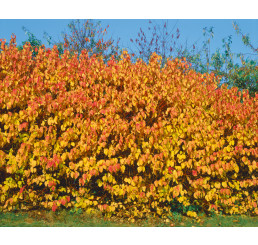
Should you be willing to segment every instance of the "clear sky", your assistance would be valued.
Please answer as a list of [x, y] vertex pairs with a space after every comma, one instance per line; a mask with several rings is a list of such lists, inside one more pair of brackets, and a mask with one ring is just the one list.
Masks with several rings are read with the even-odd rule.
[[[214, 27], [214, 37], [211, 43], [211, 51], [213, 52], [218, 48], [222, 48], [222, 39], [232, 35], [232, 51], [238, 53], [250, 53], [250, 49], [245, 47], [241, 40], [241, 37], [237, 35], [232, 25], [233, 21], [237, 22], [244, 33], [249, 34], [252, 43], [257, 49], [258, 45], [258, 19], [234, 19], [236, 20], [228, 19], [179, 19], [152, 19], [153, 24], [161, 25], [167, 20], [168, 22], [168, 30], [172, 31], [175, 26], [173, 33], [175, 33], [176, 29], [178, 28], [181, 34], [178, 42], [185, 45], [186, 40], [189, 46], [197, 41], [197, 46], [201, 46], [203, 41], [205, 40], [203, 36], [203, 27]], [[47, 46], [47, 41], [43, 38], [45, 31], [57, 41], [62, 39], [61, 33], [69, 31], [67, 26], [71, 21], [71, 19], [0, 19], [0, 38], [5, 38], [8, 42], [13, 32], [17, 37], [17, 43], [20, 44], [28, 38], [22, 28], [24, 26]], [[152, 33], [148, 32], [149, 23], [149, 19], [93, 19], [101, 22], [102, 27], [109, 25], [107, 32], [107, 37], [111, 37], [116, 40], [120, 37], [120, 46], [124, 48], [130, 48], [135, 51], [135, 46], [130, 42], [130, 38], [135, 39], [141, 27], [150, 38]]]

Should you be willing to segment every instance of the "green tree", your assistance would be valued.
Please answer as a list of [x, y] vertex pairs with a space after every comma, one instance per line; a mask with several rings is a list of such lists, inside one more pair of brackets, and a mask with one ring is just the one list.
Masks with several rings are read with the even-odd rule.
[[[24, 27], [22, 27], [22, 28], [28, 36], [28, 38], [25, 42], [24, 40], [21, 45], [17, 45], [16, 40], [14, 44], [12, 40], [12, 38], [13, 36], [15, 41], [16, 39], [16, 35], [14, 34], [12, 34], [10, 43], [6, 42], [4, 44], [8, 46], [9, 44], [14, 45], [19, 49], [17, 50], [22, 50], [24, 45], [27, 43], [29, 43], [31, 47], [32, 55], [33, 58], [36, 57], [37, 53], [38, 53], [37, 49], [41, 46], [42, 46], [42, 42], [38, 39], [37, 39], [35, 35], [30, 32], [29, 30]], [[0, 45], [2, 43], [3, 39], [1, 39], [0, 41]], [[0, 50], [1, 52], [1, 48], [0, 46]]]
[[[200, 72], [213, 72], [217, 75], [221, 77], [222, 81], [227, 84], [229, 88], [236, 87], [242, 92], [246, 88], [249, 92], [250, 96], [254, 97], [256, 92], [258, 91], [258, 65], [257, 61], [258, 55], [258, 49], [255, 49], [253, 45], [251, 44], [249, 36], [243, 34], [237, 24], [233, 22], [233, 26], [238, 34], [242, 35], [242, 40], [244, 44], [251, 49], [251, 53], [244, 54], [242, 53], [233, 53], [231, 48], [232, 42], [232, 35], [222, 39], [222, 49], [217, 49], [215, 53], [210, 54], [210, 42], [214, 35], [212, 27], [208, 30], [206, 27], [204, 30], [204, 35], [209, 34], [209, 38], [204, 42], [202, 52], [203, 52], [204, 60], [200, 59], [201, 53], [195, 54], [188, 58], [189, 61], [193, 63], [195, 68], [199, 69]], [[240, 59], [240, 63], [236, 62]]]
[[25, 34], [29, 35], [28, 36], [28, 40], [22, 42], [22, 43], [23, 44], [16, 47], [20, 50], [22, 50], [24, 45], [27, 43], [29, 43], [31, 45], [32, 55], [34, 57], [36, 57], [37, 53], [38, 53], [37, 50], [41, 45], [42, 47], [42, 43], [41, 40], [37, 39], [35, 35], [28, 30], [28, 29], [23, 26], [22, 29], [24, 30]]

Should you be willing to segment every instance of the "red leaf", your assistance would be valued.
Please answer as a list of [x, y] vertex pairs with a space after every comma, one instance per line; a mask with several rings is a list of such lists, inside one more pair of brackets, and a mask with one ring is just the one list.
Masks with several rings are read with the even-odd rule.
[[116, 167], [116, 171], [118, 171], [120, 168], [120, 164], [118, 163], [114, 166]]
[[21, 188], [20, 189], [19, 193], [21, 194], [24, 190], [25, 186], [24, 186]]
[[170, 167], [169, 166], [168, 170], [170, 174], [172, 174], [172, 170], [174, 170], [174, 168]]
[[193, 176], [197, 176], [197, 171], [196, 170], [192, 170], [192, 174]]
[[66, 204], [66, 200], [65, 199], [61, 199], [61, 204], [64, 205]]
[[53, 184], [53, 181], [49, 181], [49, 184], [48, 184], [50, 188]]
[[108, 168], [108, 169], [112, 174], [113, 170], [113, 166], [111, 164]]
[[52, 207], [52, 211], [55, 212], [57, 208], [57, 205], [54, 203]]

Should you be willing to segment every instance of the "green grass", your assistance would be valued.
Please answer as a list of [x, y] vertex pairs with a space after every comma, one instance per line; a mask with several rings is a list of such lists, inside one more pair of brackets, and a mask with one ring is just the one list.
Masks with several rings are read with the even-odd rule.
[[241, 215], [242, 216], [230, 216], [216, 215], [212, 217], [201, 216], [199, 222], [192, 218], [186, 217], [176, 213], [171, 217], [165, 220], [159, 218], [149, 217], [144, 220], [138, 221], [131, 223], [126, 220], [115, 217], [108, 219], [103, 217], [100, 212], [95, 214], [86, 214], [85, 212], [73, 213], [71, 211], [63, 210], [55, 212], [42, 210], [33, 210], [35, 211], [19, 212], [12, 212], [0, 213], [0, 227], [258, 227], [258, 217], [253, 217]]

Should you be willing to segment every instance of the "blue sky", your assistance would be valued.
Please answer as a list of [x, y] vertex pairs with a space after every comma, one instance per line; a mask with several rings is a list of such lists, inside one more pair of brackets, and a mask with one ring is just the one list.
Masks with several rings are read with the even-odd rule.
[[[252, 43], [254, 47], [258, 47], [258, 19], [249, 19], [245, 20], [241, 19], [216, 19], [212, 20], [208, 19], [158, 19], [151, 19], [153, 23], [161, 26], [166, 20], [168, 24], [168, 30], [172, 30], [175, 26], [173, 33], [175, 33], [177, 27], [181, 34], [178, 42], [185, 45], [187, 40], [188, 45], [195, 43], [200, 47], [205, 39], [203, 36], [203, 27], [214, 27], [214, 37], [211, 43], [211, 51], [213, 52], [218, 48], [222, 48], [222, 39], [232, 34], [232, 51], [238, 53], [250, 53], [250, 49], [244, 46], [241, 40], [241, 37], [237, 35], [232, 25], [233, 20], [237, 22], [244, 33], [249, 34]], [[23, 25], [47, 46], [47, 42], [43, 35], [45, 31], [57, 41], [62, 39], [61, 33], [70, 30], [67, 26], [71, 21], [71, 19], [0, 19], [0, 38], [5, 38], [8, 42], [13, 32], [17, 37], [17, 43], [20, 44], [28, 38], [23, 29], [22, 30]], [[111, 37], [116, 40], [120, 37], [120, 46], [125, 48], [128, 47], [135, 50], [135, 46], [130, 42], [130, 38], [135, 39], [141, 27], [150, 38], [152, 33], [148, 32], [149, 23], [149, 19], [94, 19], [95, 21], [99, 20], [104, 28], [109, 25], [106, 37]]]

